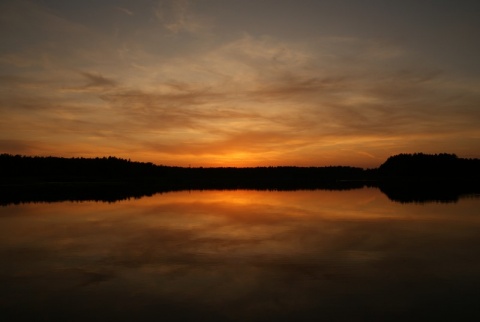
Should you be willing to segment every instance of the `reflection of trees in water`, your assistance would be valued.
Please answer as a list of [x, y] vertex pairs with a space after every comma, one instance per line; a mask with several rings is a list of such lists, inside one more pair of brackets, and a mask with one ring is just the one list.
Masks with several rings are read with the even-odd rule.
[[90, 201], [113, 202], [134, 198], [139, 198], [153, 195], [157, 193], [164, 193], [185, 190], [231, 190], [235, 189], [252, 190], [286, 191], [305, 190], [325, 190], [340, 191], [370, 187], [378, 187], [391, 201], [406, 203], [442, 202], [447, 203], [456, 202], [461, 198], [467, 196], [480, 197], [480, 184], [426, 183], [405, 183], [401, 184], [389, 183], [375, 183], [369, 182], [367, 186], [364, 182], [344, 182], [336, 186], [332, 185], [314, 187], [270, 187], [238, 186], [234, 188], [224, 187], [211, 187], [207, 188], [197, 187], [186, 189], [175, 187], [170, 188], [151, 185], [134, 185], [118, 183], [88, 183], [78, 184], [58, 183], [16, 186], [16, 187], [0, 187], [0, 205], [4, 205], [35, 202], [83, 201]]
[[111, 157], [105, 158], [72, 158], [15, 156], [6, 154], [0, 155], [0, 205], [25, 202], [49, 202], [69, 200], [93, 200], [111, 202], [131, 198], [138, 198], [164, 192], [182, 190], [225, 189], [280, 190], [316, 189], [335, 190], [358, 189], [366, 186], [377, 187], [393, 201], [406, 202], [426, 202], [430, 201], [455, 202], [462, 196], [480, 192], [480, 159], [463, 159], [451, 154], [429, 155], [418, 153], [416, 154], [402, 154], [391, 157], [377, 169], [366, 169], [343, 166], [317, 167], [266, 167], [244, 168], [190, 168], [163, 166]]
[[418, 203], [431, 202], [439, 202], [446, 203], [457, 202], [460, 198], [468, 196], [477, 196], [480, 191], [480, 186], [479, 182], [443, 181], [420, 182], [379, 182], [378, 187], [390, 200], [398, 202], [407, 203], [414, 202]]

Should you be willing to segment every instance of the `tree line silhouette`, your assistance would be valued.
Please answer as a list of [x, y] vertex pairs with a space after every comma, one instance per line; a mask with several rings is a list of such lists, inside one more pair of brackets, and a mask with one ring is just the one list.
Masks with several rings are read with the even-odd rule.
[[305, 185], [316, 184], [320, 182], [334, 182], [338, 180], [357, 180], [364, 179], [364, 170], [360, 168], [341, 166], [319, 167], [297, 167], [291, 166], [269, 167], [252, 167], [246, 168], [224, 167], [209, 168], [197, 167], [182, 167], [158, 165], [148, 162], [136, 162], [114, 157], [88, 158], [35, 157], [3, 154], [0, 157], [0, 173], [3, 178], [10, 181], [31, 182], [128, 182], [136, 181], [160, 184], [173, 187], [194, 186], [227, 186], [258, 185], [267, 186], [271, 184], [282, 184]]
[[371, 169], [343, 166], [309, 167], [281, 166], [275, 167], [248, 167], [244, 168], [226, 167], [205, 168], [201, 167], [183, 167], [156, 165], [150, 162], [138, 162], [114, 157], [90, 158], [73, 158], [28, 156], [5, 154], [0, 154], [0, 203], [19, 202], [26, 199], [31, 201], [80, 200], [96, 200], [113, 201], [130, 197], [138, 197], [166, 191], [192, 189], [260, 189], [283, 190], [306, 189], [352, 189], [367, 186], [377, 187], [393, 200], [403, 202], [436, 200], [455, 201], [462, 194], [480, 192], [480, 159], [472, 159], [460, 158], [453, 154], [430, 154], [416, 153], [391, 156], [379, 168]]
[[480, 159], [474, 159], [460, 158], [453, 154], [442, 153], [440, 154], [431, 154], [416, 153], [412, 154], [401, 154], [390, 157], [378, 168], [378, 174], [380, 178], [387, 179], [407, 180], [430, 179], [438, 179], [442, 180], [449, 179], [461, 179], [465, 180], [480, 179]]

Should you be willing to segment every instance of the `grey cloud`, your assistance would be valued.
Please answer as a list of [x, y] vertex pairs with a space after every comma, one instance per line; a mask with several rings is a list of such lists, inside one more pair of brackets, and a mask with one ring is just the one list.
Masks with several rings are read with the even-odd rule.
[[466, 128], [473, 129], [480, 115], [477, 109], [473, 108], [480, 100], [480, 95], [466, 88], [451, 86], [442, 72], [434, 70], [417, 71], [402, 70], [381, 75], [332, 76], [321, 78], [313, 77], [287, 76], [270, 83], [261, 85], [258, 89], [251, 93], [256, 100], [273, 104], [282, 100], [299, 106], [292, 108], [291, 116], [278, 115], [273, 118], [293, 128], [304, 128], [323, 135], [353, 136], [358, 135], [400, 135], [410, 133], [427, 133], [461, 131]]
[[262, 84], [254, 91], [251, 94], [260, 99], [280, 99], [284, 98], [289, 99], [303, 99], [304, 96], [297, 97], [299, 95], [318, 94], [330, 91], [338, 91], [346, 88], [348, 80], [346, 77], [328, 77], [324, 78], [312, 77], [301, 77], [293, 75], [285, 75], [285, 76], [269, 84]]
[[0, 76], [0, 85], [10, 89], [9, 94], [13, 92], [20, 92], [25, 97], [25, 91], [32, 90], [46, 90], [51, 89], [54, 84], [53, 80], [47, 78], [45, 79], [16, 75], [9, 74], [5, 74]]
[[165, 0], [163, 1], [159, 1], [157, 6], [154, 9], [154, 13], [159, 22], [162, 24], [165, 29], [174, 34], [185, 32], [192, 34], [196, 34], [208, 29], [209, 25], [204, 17], [199, 16], [190, 9], [190, 4], [188, 0]]
[[122, 7], [116, 6], [115, 9], [125, 14], [130, 16], [134, 15], [134, 12], [124, 7]]
[[172, 92], [163, 94], [159, 93], [153, 93], [136, 90], [117, 91], [99, 96], [110, 105], [117, 112], [121, 113], [126, 116], [132, 121], [147, 127], [148, 128], [154, 127], [159, 129], [174, 128], [203, 128], [204, 122], [234, 119], [249, 119], [258, 117], [258, 113], [253, 112], [246, 110], [239, 110], [228, 107], [222, 107], [223, 103], [228, 100], [228, 95], [223, 93], [218, 93], [208, 88], [191, 88], [187, 85], [174, 83], [168, 85], [177, 89]]
[[82, 72], [81, 74], [87, 81], [87, 83], [83, 86], [86, 88], [108, 88], [117, 86], [119, 84], [114, 79], [105, 77], [100, 74], [88, 72]]
[[26, 68], [38, 64], [38, 60], [19, 53], [15, 53], [17, 54], [6, 54], [0, 55], [0, 63], [1, 63], [8, 66], [14, 66], [18, 68]]
[[0, 139], [0, 150], [11, 154], [15, 154], [28, 155], [35, 151], [41, 151], [41, 144], [33, 140], [10, 139]]
[[118, 107], [126, 106], [125, 104], [131, 105], [133, 109], [138, 108], [142, 108], [145, 110], [150, 110], [156, 108], [187, 106], [198, 105], [212, 101], [220, 95], [207, 89], [201, 89], [199, 90], [182, 90], [177, 92], [164, 94], [158, 93], [151, 93], [139, 90], [129, 90], [119, 91], [99, 96], [106, 101], [112, 103]]
[[[45, 50], [51, 49], [51, 43], [57, 44], [60, 38], [65, 48], [67, 43], [71, 45], [77, 44], [81, 40], [93, 37], [94, 33], [85, 26], [76, 22], [67, 19], [57, 12], [51, 10], [41, 3], [32, 1], [2, 1], [1, 6], [0, 22], [4, 26], [0, 29], [0, 33], [4, 38], [6, 44], [11, 44], [13, 48], [18, 48], [19, 43], [26, 47], [38, 50], [39, 47]], [[44, 45], [49, 43], [49, 47]]]

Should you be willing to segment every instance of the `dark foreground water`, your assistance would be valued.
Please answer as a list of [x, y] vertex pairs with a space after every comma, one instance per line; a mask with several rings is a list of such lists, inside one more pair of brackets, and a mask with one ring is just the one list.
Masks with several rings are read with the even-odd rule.
[[83, 202], [36, 203], [0, 207], [0, 317], [2, 321], [318, 321], [410, 321], [414, 320], [475, 321], [480, 320], [480, 199], [476, 197], [461, 198], [457, 203], [394, 203], [374, 187], [348, 191], [195, 191], [175, 192], [113, 203]]

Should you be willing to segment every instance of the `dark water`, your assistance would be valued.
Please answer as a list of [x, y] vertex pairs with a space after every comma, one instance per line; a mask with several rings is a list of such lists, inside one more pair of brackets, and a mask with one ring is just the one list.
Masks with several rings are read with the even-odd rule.
[[394, 203], [377, 189], [365, 188], [351, 191], [195, 191], [175, 192], [113, 203], [91, 202], [66, 202], [14, 205], [0, 208], [0, 311], [2, 321], [284, 321], [410, 321], [414, 320], [473, 321], [480, 319], [480, 199], [476, 197], [462, 198], [456, 203]]

